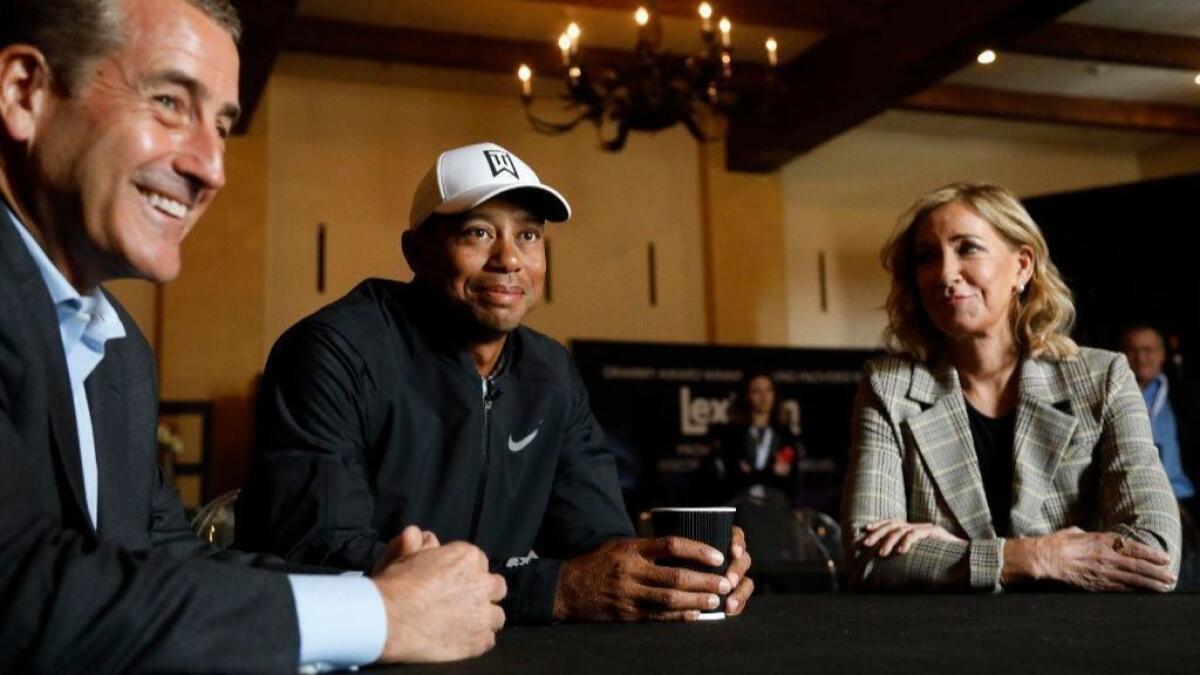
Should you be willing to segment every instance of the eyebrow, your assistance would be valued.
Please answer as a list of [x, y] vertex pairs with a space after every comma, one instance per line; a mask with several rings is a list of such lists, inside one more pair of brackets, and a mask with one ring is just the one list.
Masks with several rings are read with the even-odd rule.
[[[187, 90], [193, 98], [202, 101], [209, 101], [212, 97], [208, 88], [194, 77], [178, 69], [169, 69], [150, 75], [145, 82], [150, 85], [169, 84], [180, 86]], [[235, 103], [226, 103], [218, 110], [218, 117], [227, 118], [231, 126], [236, 124], [242, 113], [241, 108]]]
[[[950, 241], [955, 242], [970, 239], [981, 241], [984, 239], [981, 236], [972, 234], [956, 234], [950, 237]], [[915, 242], [917, 246], [926, 245], [932, 245], [936, 244], [936, 241], [928, 239], [919, 239]]]

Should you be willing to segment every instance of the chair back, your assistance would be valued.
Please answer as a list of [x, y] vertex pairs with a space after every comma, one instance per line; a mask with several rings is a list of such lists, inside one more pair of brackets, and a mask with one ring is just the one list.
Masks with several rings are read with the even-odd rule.
[[232, 545], [235, 533], [234, 524], [234, 506], [241, 490], [235, 489], [218, 496], [202, 508], [193, 519], [191, 524], [193, 530], [199, 537], [221, 549], [225, 549]]

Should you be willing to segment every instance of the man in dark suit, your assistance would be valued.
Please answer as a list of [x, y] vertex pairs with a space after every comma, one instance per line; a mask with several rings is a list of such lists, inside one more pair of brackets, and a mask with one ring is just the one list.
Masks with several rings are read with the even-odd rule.
[[162, 282], [178, 274], [180, 243], [223, 185], [224, 138], [237, 117], [237, 17], [227, 0], [0, 0], [0, 353], [0, 672], [295, 671], [301, 663], [347, 665], [375, 660], [445, 660], [478, 654], [491, 646], [502, 621], [503, 580], [487, 573], [485, 555], [467, 543], [439, 546], [433, 536], [410, 527], [391, 544], [389, 561], [372, 579], [280, 573], [267, 559], [211, 549], [191, 535], [175, 494], [154, 463], [157, 394], [152, 353], [130, 318], [99, 284], [115, 277], [138, 277]]

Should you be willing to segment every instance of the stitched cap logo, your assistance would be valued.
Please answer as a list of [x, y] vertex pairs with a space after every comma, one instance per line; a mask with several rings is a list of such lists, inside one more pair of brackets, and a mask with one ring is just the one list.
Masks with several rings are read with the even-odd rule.
[[485, 150], [484, 153], [487, 160], [493, 177], [497, 177], [503, 173], [508, 173], [512, 175], [514, 179], [520, 180], [512, 156], [507, 152], [496, 150]]

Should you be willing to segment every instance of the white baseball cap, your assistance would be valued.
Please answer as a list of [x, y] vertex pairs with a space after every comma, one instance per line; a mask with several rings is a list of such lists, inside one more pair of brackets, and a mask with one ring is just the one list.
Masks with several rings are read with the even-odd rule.
[[465, 212], [501, 194], [519, 191], [520, 202], [537, 216], [552, 222], [562, 222], [571, 218], [570, 206], [562, 195], [552, 188], [541, 183], [536, 173], [520, 158], [495, 143], [480, 143], [448, 150], [442, 153], [417, 187], [411, 208], [409, 228], [414, 230], [433, 214], [452, 214]]

